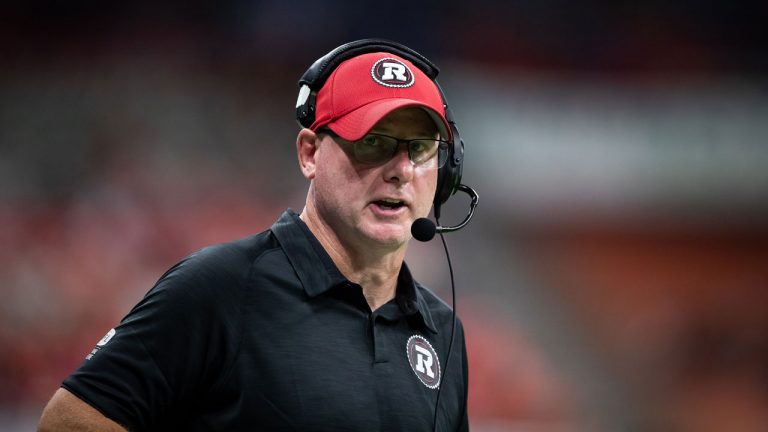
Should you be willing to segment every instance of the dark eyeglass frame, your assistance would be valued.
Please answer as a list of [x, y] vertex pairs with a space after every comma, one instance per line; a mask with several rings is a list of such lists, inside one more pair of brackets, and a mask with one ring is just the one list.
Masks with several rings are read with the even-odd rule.
[[[408, 153], [409, 159], [414, 166], [421, 167], [427, 164], [432, 160], [436, 158], [437, 162], [435, 169], [439, 169], [444, 166], [448, 158], [450, 143], [444, 140], [436, 138], [426, 138], [404, 139], [378, 133], [368, 133], [362, 139], [354, 141], [350, 141], [343, 138], [328, 128], [322, 128], [316, 133], [328, 135], [352, 146], [351, 156], [359, 163], [369, 165], [380, 165], [392, 160], [400, 149], [401, 145], [405, 145]], [[383, 138], [385, 143], [389, 143], [387, 151], [382, 151], [379, 155], [363, 156], [366, 147], [371, 146], [365, 140], [370, 137]], [[423, 160], [418, 160], [415, 146], [426, 141], [429, 142], [437, 142], [437, 148], [434, 154]]]

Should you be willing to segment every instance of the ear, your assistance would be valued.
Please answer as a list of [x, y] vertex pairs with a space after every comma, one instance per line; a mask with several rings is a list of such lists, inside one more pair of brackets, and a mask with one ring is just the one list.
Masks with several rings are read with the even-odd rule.
[[315, 176], [317, 150], [320, 139], [316, 133], [304, 127], [298, 134], [296, 144], [298, 161], [303, 174], [307, 179], [312, 180]]

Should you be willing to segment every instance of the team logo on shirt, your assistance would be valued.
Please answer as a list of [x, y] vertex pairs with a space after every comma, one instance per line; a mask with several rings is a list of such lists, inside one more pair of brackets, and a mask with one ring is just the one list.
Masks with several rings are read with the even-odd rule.
[[423, 337], [417, 335], [413, 335], [408, 340], [406, 346], [408, 360], [412, 369], [421, 382], [427, 387], [431, 389], [436, 389], [440, 383], [440, 365], [438, 356], [431, 344]]
[[398, 88], [403, 88], [412, 86], [415, 82], [413, 73], [408, 66], [399, 60], [390, 57], [386, 57], [375, 62], [371, 70], [371, 75], [375, 82], [387, 87]]

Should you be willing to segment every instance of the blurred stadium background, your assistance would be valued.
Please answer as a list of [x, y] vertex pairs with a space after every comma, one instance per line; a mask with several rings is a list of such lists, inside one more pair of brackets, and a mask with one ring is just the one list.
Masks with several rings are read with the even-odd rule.
[[[293, 109], [299, 76], [313, 60], [342, 42], [365, 37], [385, 37], [405, 43], [435, 61], [468, 148], [464, 178], [482, 197], [476, 218], [468, 229], [447, 237], [457, 273], [458, 308], [467, 328], [471, 370], [470, 415], [474, 431], [768, 431], [768, 58], [767, 3], [755, 1], [645, 2], [424, 1], [411, 3], [267, 0], [216, 2], [191, 1], [176, 7], [146, 2], [8, 2], [0, 11], [0, 430], [30, 430], [58, 384], [171, 264], [206, 244], [229, 240], [266, 229], [285, 207], [302, 208], [306, 185], [295, 163]], [[445, 297], [450, 296], [445, 259], [438, 243], [413, 245], [408, 257], [417, 276]], [[466, 205], [460, 195], [448, 206], [444, 220], [460, 218]]]

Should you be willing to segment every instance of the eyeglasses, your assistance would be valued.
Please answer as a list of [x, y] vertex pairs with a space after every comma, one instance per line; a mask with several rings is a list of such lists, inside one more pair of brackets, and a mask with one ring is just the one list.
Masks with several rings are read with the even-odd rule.
[[402, 139], [381, 134], [375, 133], [366, 134], [362, 139], [354, 141], [346, 141], [328, 128], [317, 131], [331, 136], [351, 145], [352, 149], [351, 154], [356, 161], [364, 164], [375, 165], [386, 163], [394, 157], [399, 149], [401, 143], [406, 146], [411, 163], [415, 166], [440, 168], [444, 166], [448, 156], [449, 142], [443, 140], [432, 138]]

